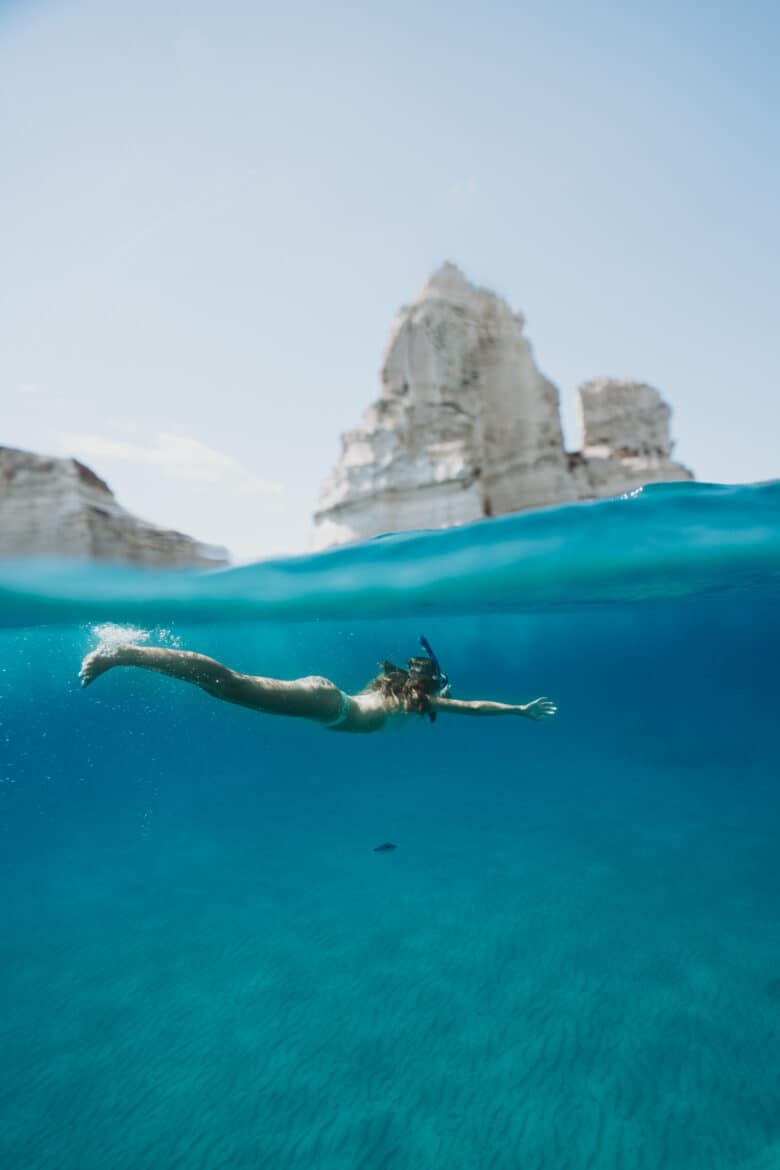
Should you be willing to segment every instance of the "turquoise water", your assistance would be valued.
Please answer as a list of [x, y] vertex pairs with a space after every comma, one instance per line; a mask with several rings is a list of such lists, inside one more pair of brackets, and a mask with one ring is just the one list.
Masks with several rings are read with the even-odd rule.
[[[200, 576], [61, 565], [7, 564], [0, 571], [0, 1165], [18, 1170], [217, 1170], [467, 1170], [766, 1170], [780, 1166], [780, 773], [777, 764], [780, 543], [780, 484], [738, 489], [690, 485], [648, 489], [633, 498], [521, 516], [443, 533], [389, 538], [330, 554]], [[561, 709], [553, 721], [445, 719], [396, 734], [351, 737], [221, 704], [192, 687], [142, 671], [118, 670], [80, 691], [78, 663], [111, 623], [135, 626], [136, 635], [208, 653], [244, 671], [289, 677], [323, 672], [348, 690], [362, 686], [381, 657], [405, 659], [426, 632], [452, 677], [455, 695], [517, 701], [550, 694]]]

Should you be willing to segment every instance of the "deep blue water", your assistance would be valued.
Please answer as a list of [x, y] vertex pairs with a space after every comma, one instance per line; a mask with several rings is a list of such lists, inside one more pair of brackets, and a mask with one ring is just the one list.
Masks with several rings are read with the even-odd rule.
[[[560, 509], [442, 533], [390, 538], [326, 555], [198, 577], [68, 565], [5, 565], [0, 575], [0, 1166], [18, 1170], [445, 1170], [772, 1170], [780, 1166], [780, 774], [777, 761], [780, 564], [780, 484], [735, 489], [688, 485], [647, 490], [632, 499]], [[155, 639], [208, 653], [238, 669], [283, 677], [326, 673], [347, 690], [360, 688], [383, 656], [404, 660], [426, 632], [452, 677], [455, 695], [517, 701], [550, 694], [561, 708], [553, 721], [439, 719], [396, 734], [351, 737], [221, 704], [186, 684], [136, 670], [116, 670], [81, 692], [77, 666], [105, 622], [130, 623]]]

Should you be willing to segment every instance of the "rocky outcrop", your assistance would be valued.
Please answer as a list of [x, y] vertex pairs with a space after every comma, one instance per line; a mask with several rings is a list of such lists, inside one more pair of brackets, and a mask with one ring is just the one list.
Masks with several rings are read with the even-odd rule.
[[582, 449], [571, 462], [579, 498], [594, 498], [617, 494], [651, 482], [693, 479], [692, 472], [671, 459], [674, 445], [670, 437], [671, 410], [657, 389], [643, 383], [602, 378], [585, 383], [577, 392], [583, 440]]
[[454, 265], [446, 264], [432, 277], [413, 304], [403, 309], [392, 331], [381, 375], [381, 397], [365, 412], [359, 427], [343, 436], [341, 459], [322, 489], [315, 516], [314, 548], [346, 543], [385, 532], [465, 524], [484, 517], [625, 491], [651, 481], [693, 478], [688, 470], [670, 460], [669, 410], [658, 392], [649, 386], [606, 379], [586, 384], [579, 392], [584, 429], [583, 450], [569, 454], [564, 449], [557, 388], [537, 370], [521, 316], [494, 294], [471, 285]]
[[66, 556], [136, 563], [151, 566], [214, 566], [227, 563], [226, 549], [204, 545], [181, 533], [160, 528], [136, 518], [119, 505], [107, 484], [86, 466], [74, 459], [48, 457], [0, 446], [0, 556]]

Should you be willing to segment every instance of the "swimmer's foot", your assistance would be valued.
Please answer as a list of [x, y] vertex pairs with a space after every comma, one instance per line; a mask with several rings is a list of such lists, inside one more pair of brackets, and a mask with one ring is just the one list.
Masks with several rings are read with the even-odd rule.
[[85, 655], [79, 673], [82, 687], [86, 687], [102, 674], [118, 664], [119, 657], [118, 648], [109, 648], [102, 646]]

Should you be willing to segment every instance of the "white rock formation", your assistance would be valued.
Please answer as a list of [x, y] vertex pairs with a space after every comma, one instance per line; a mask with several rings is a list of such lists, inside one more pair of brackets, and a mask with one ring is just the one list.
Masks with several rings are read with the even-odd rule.
[[617, 494], [651, 482], [693, 479], [691, 472], [671, 459], [674, 444], [670, 437], [671, 410], [657, 390], [647, 384], [603, 378], [586, 383], [578, 389], [578, 402], [583, 438], [582, 450], [571, 462], [580, 498], [592, 498]]
[[184, 534], [159, 528], [136, 518], [119, 505], [110, 489], [95, 473], [75, 459], [48, 457], [0, 446], [0, 556], [71, 556], [163, 566], [215, 566], [227, 562], [226, 549], [201, 544]]
[[381, 375], [381, 397], [365, 413], [358, 428], [343, 436], [341, 460], [322, 488], [315, 516], [314, 547], [319, 549], [392, 531], [444, 527], [520, 510], [624, 491], [651, 480], [693, 478], [688, 470], [670, 461], [669, 410], [655, 389], [637, 384], [607, 380], [589, 383], [579, 390], [585, 436], [583, 452], [568, 455], [564, 450], [557, 389], [538, 370], [523, 331], [523, 318], [491, 292], [472, 286], [453, 264], [445, 264], [428, 282], [416, 300], [401, 312], [392, 331]]

